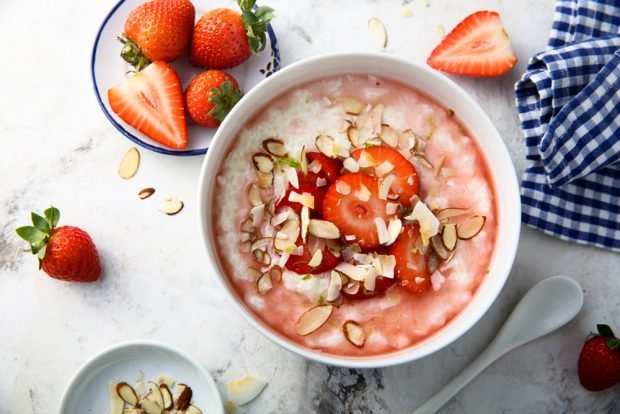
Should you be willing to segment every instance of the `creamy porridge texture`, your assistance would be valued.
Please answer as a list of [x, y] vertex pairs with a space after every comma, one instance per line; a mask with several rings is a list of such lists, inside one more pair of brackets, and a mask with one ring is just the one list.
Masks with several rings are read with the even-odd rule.
[[275, 332], [311, 349], [337, 355], [368, 356], [393, 352], [410, 346], [435, 333], [468, 304], [487, 271], [493, 252], [497, 222], [492, 179], [477, 144], [453, 113], [417, 91], [396, 82], [372, 76], [354, 75], [328, 78], [297, 87], [269, 102], [237, 136], [218, 172], [215, 202], [214, 230], [221, 262], [232, 285], [249, 309]]

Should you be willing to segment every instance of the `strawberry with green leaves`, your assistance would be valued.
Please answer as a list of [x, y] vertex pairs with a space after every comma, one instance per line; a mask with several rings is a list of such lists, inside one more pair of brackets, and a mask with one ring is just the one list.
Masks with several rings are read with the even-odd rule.
[[31, 214], [33, 226], [24, 226], [17, 229], [17, 234], [29, 243], [31, 252], [36, 255], [39, 261], [39, 268], [53, 278], [65, 281], [84, 282], [92, 282], [97, 280], [102, 272], [96, 247], [88, 234], [77, 227], [67, 226], [56, 227], [60, 217], [58, 209], [51, 207], [44, 211], [44, 217], [34, 213]]
[[219, 126], [229, 112], [242, 97], [243, 93], [234, 77], [226, 72], [218, 70], [208, 70], [198, 75], [192, 80], [185, 93], [185, 100], [188, 112], [191, 118], [200, 125], [213, 128]]
[[589, 337], [584, 345], [579, 357], [578, 364], [578, 374], [581, 385], [586, 389], [590, 391], [601, 391], [612, 387], [620, 382], [620, 339], [615, 336], [612, 330], [609, 326], [602, 324], [597, 325], [598, 334], [594, 334]]
[[194, 27], [192, 37], [190, 49], [190, 61], [193, 65], [208, 69], [223, 69], [235, 67], [247, 60], [251, 55], [261, 52], [266, 47], [266, 33], [268, 24], [274, 16], [274, 11], [270, 7], [262, 6], [254, 9], [255, 0], [236, 0], [242, 13], [226, 8], [218, 8], [209, 11], [200, 18]]

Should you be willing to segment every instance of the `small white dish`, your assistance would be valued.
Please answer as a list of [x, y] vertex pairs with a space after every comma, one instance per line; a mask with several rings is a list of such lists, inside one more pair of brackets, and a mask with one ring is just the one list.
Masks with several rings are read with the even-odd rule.
[[110, 412], [109, 383], [124, 381], [134, 386], [138, 370], [143, 371], [145, 384], [149, 381], [155, 381], [159, 375], [168, 375], [178, 383], [184, 383], [191, 387], [193, 392], [193, 404], [204, 413], [224, 414], [223, 403], [215, 383], [211, 376], [201, 364], [179, 349], [164, 343], [153, 341], [131, 341], [118, 344], [104, 350], [84, 363], [70, 381], [63, 394], [57, 414], [82, 414], [86, 413], [103, 414]]
[[[126, 18], [133, 9], [144, 2], [144, 0], [122, 0], [117, 3], [104, 20], [96, 36], [91, 59], [91, 74], [96, 98], [106, 117], [122, 134], [140, 146], [159, 153], [183, 156], [205, 154], [217, 129], [199, 126], [188, 118], [188, 148], [181, 150], [168, 148], [148, 137], [126, 123], [112, 111], [107, 98], [107, 90], [122, 82], [132, 67], [120, 57], [122, 45], [117, 38], [123, 31]], [[225, 70], [235, 77], [243, 91], [247, 93], [253, 87], [280, 68], [280, 58], [276, 36], [270, 24], [267, 33], [268, 44], [261, 53], [252, 56], [244, 63], [232, 69]], [[185, 91], [193, 77], [205, 70], [189, 65], [187, 54], [170, 63], [178, 73]], [[196, 21], [209, 10], [220, 7], [228, 7], [231, 2], [223, 0], [215, 0], [208, 3], [193, 2], [196, 12]]]

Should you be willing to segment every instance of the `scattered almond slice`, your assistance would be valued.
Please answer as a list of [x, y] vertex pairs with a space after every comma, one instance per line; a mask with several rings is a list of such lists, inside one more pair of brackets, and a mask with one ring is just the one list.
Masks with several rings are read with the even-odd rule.
[[389, 236], [386, 224], [384, 219], [380, 217], [376, 217], [374, 220], [377, 231], [378, 239], [380, 244], [384, 244], [389, 240]]
[[457, 234], [456, 225], [451, 223], [447, 223], [449, 224], [445, 224], [442, 233], [442, 240], [444, 245], [449, 252], [454, 251], [458, 239]]
[[156, 190], [153, 188], [145, 188], [141, 190], [140, 190], [138, 194], [139, 198], [144, 200], [148, 198], [155, 193]]
[[385, 48], [387, 44], [387, 34], [384, 26], [382, 22], [377, 18], [374, 17], [368, 20], [368, 28], [375, 38], [378, 44], [381, 48]]
[[449, 218], [462, 215], [468, 212], [468, 209], [464, 208], [446, 208], [439, 211], [436, 216], [438, 220], [443, 221], [449, 219]]
[[336, 239], [340, 238], [340, 231], [336, 225], [328, 221], [316, 219], [311, 219], [309, 223], [308, 231], [311, 235], [322, 238], [327, 239]]
[[316, 158], [315, 160], [311, 162], [308, 166], [308, 170], [313, 173], [318, 174], [322, 168], [322, 164]]
[[287, 156], [287, 153], [284, 142], [278, 139], [270, 138], [264, 140], [262, 144], [263, 149], [268, 153], [274, 156], [283, 157]]
[[394, 168], [394, 164], [387, 160], [375, 167], [375, 175], [380, 178], [384, 176], [388, 173], [392, 171]]
[[[389, 175], [380, 179], [379, 182], [378, 198], [383, 200], [387, 200], [389, 195], [389, 192], [390, 188], [396, 177], [395, 174], [389, 174]], [[396, 203], [391, 203], [394, 204]]]
[[124, 179], [129, 179], [133, 177], [137, 172], [139, 167], [140, 161], [140, 153], [136, 147], [131, 147], [127, 152], [121, 161], [118, 171], [119, 176]]
[[380, 274], [381, 276], [386, 277], [391, 279], [394, 278], [395, 273], [396, 259], [394, 255], [375, 255], [380, 264], [381, 269]]
[[357, 99], [348, 97], [340, 97], [335, 99], [342, 104], [346, 113], [353, 115], [359, 115], [363, 111], [365, 104]]
[[252, 208], [250, 212], [250, 216], [252, 217], [252, 223], [253, 227], [258, 228], [261, 224], [263, 220], [265, 213], [265, 205], [264, 207], [263, 203]]
[[309, 309], [302, 314], [298, 320], [295, 327], [296, 333], [302, 336], [305, 336], [314, 332], [324, 325], [332, 314], [333, 306], [329, 304], [315, 306]]
[[359, 290], [361, 285], [359, 281], [351, 280], [350, 280], [345, 284], [343, 285], [342, 290], [345, 293], [351, 295], [356, 295]]
[[269, 246], [272, 242], [272, 238], [270, 237], [262, 237], [253, 241], [251, 245], [251, 251], [253, 252], [257, 250], [265, 251], [268, 245]]
[[476, 236], [482, 229], [486, 221], [486, 217], [477, 215], [470, 218], [465, 222], [461, 224], [457, 227], [457, 232], [458, 238], [464, 240], [468, 240]]
[[434, 167], [423, 154], [416, 154], [416, 157], [421, 164], [425, 167], [429, 169], [434, 170]]
[[270, 277], [272, 282], [274, 281], [278, 281], [279, 282], [282, 278], [283, 269], [278, 265], [273, 265], [269, 270]]
[[265, 272], [267, 273], [264, 273], [258, 278], [257, 283], [257, 288], [258, 292], [262, 295], [264, 295], [273, 288], [273, 286], [271, 278], [271, 273], [269, 272]]
[[270, 225], [274, 227], [275, 227], [285, 222], [289, 217], [289, 212], [287, 211], [283, 211], [272, 216], [270, 220]]
[[175, 215], [181, 211], [184, 207], [184, 203], [175, 197], [170, 196], [165, 199], [165, 203], [160, 207], [159, 211], [165, 214], [170, 216]]
[[365, 281], [366, 273], [366, 269], [346, 262], [341, 262], [335, 267], [335, 271], [336, 270], [350, 278], [356, 281], [361, 282]]
[[116, 391], [119, 397], [126, 403], [133, 407], [138, 407], [138, 398], [134, 390], [127, 382], [121, 382], [116, 385]]
[[379, 135], [380, 139], [387, 145], [391, 147], [397, 147], [399, 142], [399, 137], [395, 130], [390, 127], [391, 126], [386, 125], [382, 125], [381, 133]]
[[445, 28], [441, 23], [440, 25], [436, 26], [436, 28], [435, 30], [438, 36], [443, 39], [444, 38], [446, 33]]
[[360, 168], [364, 168], [373, 167], [377, 165], [378, 163], [376, 159], [367, 151], [362, 150], [359, 157], [358, 162]]
[[396, 214], [398, 210], [399, 204], [397, 203], [388, 202], [386, 205], [386, 214], [391, 215], [392, 215]]
[[178, 384], [177, 389], [178, 395], [176, 405], [176, 409], [182, 411], [187, 409], [190, 405], [193, 396], [193, 392], [191, 388], [185, 384]]
[[230, 381], [227, 384], [228, 401], [238, 406], [246, 404], [253, 400], [263, 391], [267, 384], [265, 380], [250, 375], [246, 375], [236, 380]]
[[343, 332], [345, 337], [350, 343], [359, 348], [363, 348], [365, 341], [365, 334], [361, 326], [356, 322], [352, 320], [347, 320], [343, 325]]

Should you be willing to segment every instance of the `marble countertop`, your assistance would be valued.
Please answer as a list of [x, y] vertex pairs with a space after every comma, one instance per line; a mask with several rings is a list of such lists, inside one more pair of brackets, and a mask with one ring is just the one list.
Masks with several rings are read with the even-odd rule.
[[[142, 164], [136, 177], [125, 182], [116, 175], [119, 160], [132, 144], [118, 133], [104, 117], [93, 95], [89, 69], [91, 48], [98, 26], [117, 0], [42, 2], [3, 1], [0, 7], [0, 50], [6, 59], [0, 67], [0, 141], [0, 331], [0, 413], [55, 413], [66, 382], [89, 356], [119, 341], [143, 338], [163, 340], [190, 352], [211, 372], [223, 393], [226, 382], [248, 372], [269, 380], [269, 386], [249, 407], [251, 413], [408, 413], [441, 388], [485, 347], [525, 290], [548, 275], [565, 274], [579, 281], [586, 295], [582, 313], [564, 328], [518, 349], [493, 364], [442, 409], [447, 413], [484, 413], [517, 412], [538, 413], [577, 412], [610, 413], [620, 405], [619, 389], [588, 394], [577, 384], [576, 360], [585, 336], [597, 322], [618, 323], [618, 255], [553, 239], [524, 227], [515, 266], [505, 288], [486, 315], [468, 333], [448, 347], [422, 360], [391, 368], [367, 370], [340, 369], [310, 362], [283, 350], [257, 333], [238, 315], [214, 282], [213, 270], [200, 246], [196, 221], [196, 186], [203, 157], [170, 157], [142, 150]], [[519, 175], [525, 167], [524, 150], [511, 91], [531, 55], [544, 47], [552, 19], [553, 1], [545, 0], [464, 2], [457, 0], [431, 0], [427, 8], [421, 0], [306, 0], [300, 1], [268, 0], [279, 14], [273, 24], [279, 38], [283, 66], [318, 53], [347, 50], [379, 50], [366, 28], [368, 17], [380, 17], [388, 28], [388, 52], [421, 63], [439, 40], [438, 25], [449, 29], [475, 9], [499, 10], [520, 61], [515, 69], [500, 79], [452, 78], [488, 112], [508, 146]], [[78, 225], [89, 232], [97, 244], [105, 272], [98, 283], [85, 285], [56, 282], [37, 271], [35, 259], [22, 253], [23, 245], [13, 230], [26, 222], [30, 211], [40, 211], [52, 203], [61, 210], [63, 223]], [[167, 193], [178, 196], [187, 205], [181, 213], [170, 218], [158, 212], [159, 204]], [[136, 191], [149, 185], [157, 188], [156, 196], [141, 202]], [[410, 18], [398, 17], [403, 6], [414, 12]]]

